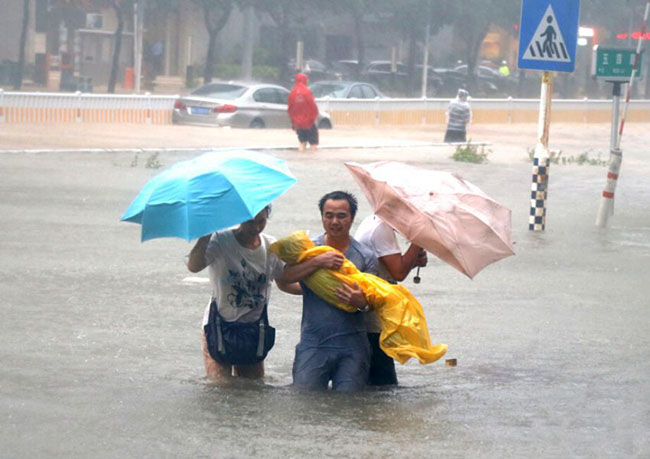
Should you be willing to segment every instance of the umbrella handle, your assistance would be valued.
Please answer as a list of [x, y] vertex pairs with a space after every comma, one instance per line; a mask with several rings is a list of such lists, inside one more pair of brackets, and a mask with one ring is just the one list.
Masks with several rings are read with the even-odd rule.
[[413, 281], [415, 284], [419, 284], [421, 280], [420, 276], [419, 278], [420, 267], [418, 265], [415, 277], [414, 276]]

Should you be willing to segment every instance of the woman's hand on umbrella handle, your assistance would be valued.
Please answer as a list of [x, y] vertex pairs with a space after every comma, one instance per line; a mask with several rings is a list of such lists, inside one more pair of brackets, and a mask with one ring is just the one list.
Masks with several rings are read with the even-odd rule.
[[360, 286], [356, 282], [351, 285], [343, 283], [337, 288], [335, 292], [337, 299], [343, 303], [350, 305], [364, 311], [368, 309], [368, 304], [364, 294]]
[[427, 253], [424, 249], [420, 249], [420, 251], [419, 251], [415, 262], [415, 266], [419, 267], [423, 267], [427, 265], [428, 259]]

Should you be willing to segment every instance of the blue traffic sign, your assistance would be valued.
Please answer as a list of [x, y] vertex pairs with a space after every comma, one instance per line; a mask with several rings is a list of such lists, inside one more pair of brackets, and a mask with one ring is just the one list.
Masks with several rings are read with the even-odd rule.
[[522, 0], [522, 6], [519, 41], [518, 67], [522, 69], [530, 69], [556, 71], [573, 72], [575, 67], [575, 57], [577, 44], [579, 20], [580, 0]]

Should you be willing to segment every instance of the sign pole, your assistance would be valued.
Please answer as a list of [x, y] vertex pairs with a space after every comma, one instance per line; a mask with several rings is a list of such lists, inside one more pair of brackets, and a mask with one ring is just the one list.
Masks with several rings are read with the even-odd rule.
[[304, 44], [302, 40], [297, 41], [296, 50], [296, 64], [295, 73], [303, 72], [304, 70], [304, 58], [303, 54], [304, 48]]
[[609, 168], [607, 176], [607, 181], [599, 207], [596, 223], [598, 227], [605, 227], [609, 216], [613, 214], [613, 199], [616, 183], [622, 160], [622, 153], [617, 149], [618, 141], [618, 130], [621, 87], [621, 82], [613, 82], [612, 98], [613, 102], [612, 113], [612, 125], [610, 143], [610, 153]]
[[620, 106], [621, 86], [621, 82], [613, 82], [612, 95], [612, 121], [610, 141], [610, 150], [614, 150], [618, 145], [617, 141], [618, 137], [617, 131], [618, 129]]
[[529, 231], [544, 231], [546, 222], [546, 200], [548, 196], [550, 157], [548, 147], [549, 139], [551, 104], [553, 89], [552, 72], [574, 72], [575, 66], [580, 4], [580, 0], [522, 0], [519, 42], [518, 65], [519, 69], [543, 70], [541, 87], [538, 129], [538, 138], [533, 157], [533, 169], [530, 199]]
[[630, 99], [635, 77], [639, 69], [639, 65], [641, 53], [642, 39], [646, 34], [647, 21], [650, 11], [650, 0], [646, 2], [641, 33], [638, 40], [635, 55], [634, 64], [631, 73], [626, 93], [626, 98], [617, 136], [614, 145], [610, 152], [610, 156], [606, 186], [602, 193], [601, 201], [597, 218], [596, 225], [602, 228], [606, 227], [607, 223], [608, 217], [613, 214], [615, 190], [619, 174], [622, 161], [622, 152], [620, 148], [620, 144], [622, 136]]
[[538, 129], [538, 141], [534, 151], [531, 196], [531, 203], [529, 219], [529, 230], [534, 231], [544, 231], [546, 220], [546, 201], [548, 194], [548, 186], [550, 162], [550, 157], [548, 152], [548, 148], [550, 125], [550, 116], [553, 87], [552, 75], [549, 71], [545, 71], [542, 76]]

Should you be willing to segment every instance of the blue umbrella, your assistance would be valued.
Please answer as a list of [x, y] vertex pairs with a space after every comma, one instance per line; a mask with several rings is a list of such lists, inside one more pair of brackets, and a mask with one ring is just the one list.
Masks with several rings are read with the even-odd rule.
[[253, 218], [266, 206], [296, 183], [296, 179], [290, 171], [286, 162], [270, 155], [248, 150], [227, 150], [206, 153], [193, 159], [176, 163], [153, 178], [146, 184], [122, 216], [120, 220], [142, 224], [141, 241], [164, 237], [179, 237], [189, 241], [218, 230], [233, 226]]

